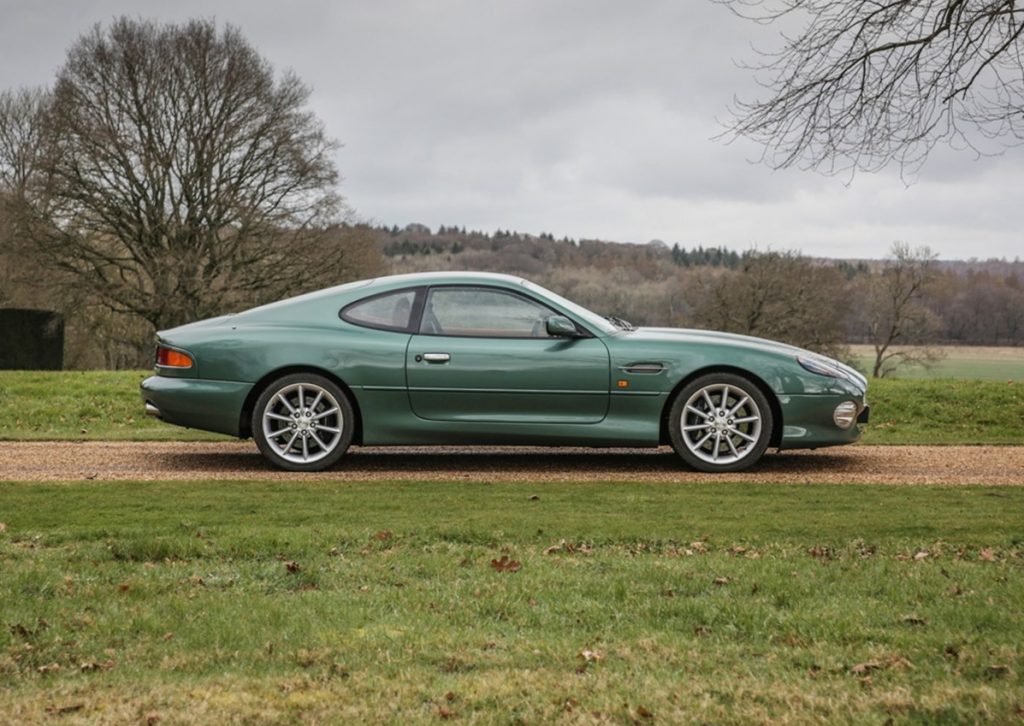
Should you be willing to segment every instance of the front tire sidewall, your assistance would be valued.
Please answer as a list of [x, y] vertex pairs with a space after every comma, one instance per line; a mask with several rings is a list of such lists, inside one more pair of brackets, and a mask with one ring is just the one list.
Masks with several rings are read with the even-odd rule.
[[[758, 386], [748, 379], [735, 374], [723, 373], [714, 373], [699, 377], [682, 388], [676, 396], [669, 413], [668, 428], [671, 445], [676, 452], [689, 466], [700, 471], [712, 473], [736, 472], [750, 468], [760, 460], [770, 441], [774, 424], [772, 412], [768, 399]], [[757, 442], [753, 444], [749, 453], [738, 461], [722, 464], [705, 461], [692, 453], [684, 440], [681, 425], [684, 406], [693, 394], [705, 387], [725, 384], [740, 390], [752, 400], [759, 410], [761, 418], [761, 427]]]
[[[342, 389], [332, 381], [320, 375], [299, 373], [285, 376], [274, 381], [265, 389], [258, 399], [253, 410], [251, 425], [253, 437], [261, 454], [275, 467], [288, 471], [320, 471], [328, 469], [339, 461], [346, 452], [351, 442], [355, 426], [354, 410], [348, 397]], [[309, 463], [294, 462], [281, 457], [265, 437], [262, 423], [265, 410], [280, 390], [296, 384], [310, 384], [321, 387], [331, 393], [338, 403], [343, 420], [341, 437], [335, 448], [323, 458]]]

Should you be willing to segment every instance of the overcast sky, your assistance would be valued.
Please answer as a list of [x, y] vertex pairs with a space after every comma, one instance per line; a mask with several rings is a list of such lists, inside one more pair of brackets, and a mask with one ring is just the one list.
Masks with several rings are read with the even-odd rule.
[[172, 21], [201, 16], [236, 25], [277, 69], [292, 68], [312, 89], [311, 103], [331, 134], [344, 144], [337, 156], [344, 196], [361, 219], [384, 224], [456, 225], [492, 231], [497, 228], [619, 241], [716, 245], [803, 250], [806, 254], [842, 257], [882, 257], [894, 240], [929, 245], [944, 258], [1024, 257], [1024, 227], [1021, 223], [1023, 149], [980, 161], [965, 153], [937, 153], [909, 188], [892, 172], [858, 175], [853, 182], [796, 170], [777, 172], [750, 162], [759, 150], [745, 141], [729, 145], [714, 141], [733, 95], [752, 91], [751, 78], [734, 63], [752, 57], [750, 44], [770, 48], [777, 31], [742, 21], [708, 0], [577, 1], [507, 0], [249, 1], [0, 0], [0, 88], [50, 83], [70, 44], [93, 24], [124, 14]]

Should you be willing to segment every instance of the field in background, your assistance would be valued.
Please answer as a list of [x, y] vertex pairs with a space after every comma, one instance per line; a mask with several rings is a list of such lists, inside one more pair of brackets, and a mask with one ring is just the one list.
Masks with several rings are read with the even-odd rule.
[[[229, 440], [223, 436], [175, 427], [145, 416], [137, 385], [149, 373], [138, 371], [100, 372], [36, 372], [0, 371], [0, 440]], [[871, 420], [862, 441], [873, 444], [1024, 444], [1024, 384], [1000, 380], [870, 380], [868, 397], [872, 407]]]
[[[944, 354], [943, 358], [931, 367], [912, 366], [900, 368], [892, 375], [897, 378], [911, 379], [963, 378], [968, 379], [1024, 382], [1024, 347], [983, 347], [961, 346], [937, 346]], [[861, 370], [870, 372], [874, 362], [874, 352], [872, 347], [867, 345], [851, 345], [851, 350], [856, 362]]]
[[447, 718], [469, 723], [574, 721], [641, 722], [1010, 722], [1024, 709], [1022, 488], [696, 485], [681, 487], [626, 484], [313, 483], [297, 479], [286, 482], [100, 482], [0, 485], [0, 681], [0, 712], [8, 722], [40, 722], [52, 717], [105, 722], [436, 722]]

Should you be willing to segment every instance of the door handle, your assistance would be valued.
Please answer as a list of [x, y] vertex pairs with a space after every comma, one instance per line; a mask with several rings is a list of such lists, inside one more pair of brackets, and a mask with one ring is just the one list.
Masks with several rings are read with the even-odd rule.
[[447, 353], [422, 353], [422, 358], [425, 362], [432, 363], [445, 363], [449, 361], [451, 356]]

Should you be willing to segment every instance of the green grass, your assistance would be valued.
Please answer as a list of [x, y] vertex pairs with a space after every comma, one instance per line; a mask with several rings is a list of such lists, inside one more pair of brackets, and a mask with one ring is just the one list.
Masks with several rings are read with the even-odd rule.
[[[0, 624], [0, 722], [43, 721], [65, 709], [66, 720], [192, 722], [339, 721], [432, 722], [451, 717], [463, 722], [640, 721], [729, 723], [826, 721], [947, 723], [1018, 719], [1024, 706], [1024, 518], [1024, 488], [581, 484], [316, 483], [286, 482], [0, 484]], [[518, 572], [496, 572], [490, 561], [505, 556], [522, 564]]]
[[872, 444], [1024, 444], [1024, 383], [971, 380], [894, 380], [882, 379], [869, 381], [868, 399], [871, 406], [871, 422], [865, 429], [862, 442]]
[[140, 371], [0, 371], [0, 440], [125, 440], [148, 441], [177, 440], [225, 440], [223, 436], [168, 425], [145, 415], [139, 392], [139, 382], [152, 373]]

